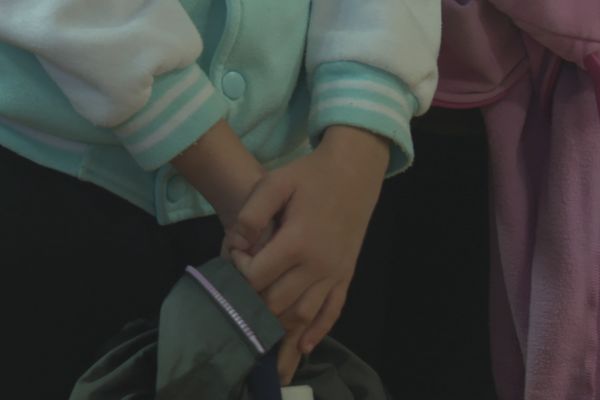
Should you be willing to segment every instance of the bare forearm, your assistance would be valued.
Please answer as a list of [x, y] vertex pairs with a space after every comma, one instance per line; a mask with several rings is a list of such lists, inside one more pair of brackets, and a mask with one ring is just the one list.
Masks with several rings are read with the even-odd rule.
[[172, 165], [211, 203], [225, 227], [229, 226], [234, 220], [238, 211], [243, 204], [255, 185], [263, 174], [263, 169], [256, 159], [248, 152], [226, 121], [221, 121], [216, 124], [197, 142], [171, 161]]
[[340, 125], [335, 125], [328, 128], [319, 147], [322, 151], [328, 151], [333, 158], [350, 173], [360, 180], [370, 181], [378, 186], [383, 181], [388, 165], [390, 157], [390, 153], [389, 149], [390, 141], [382, 136], [376, 135], [365, 130], [353, 127]]

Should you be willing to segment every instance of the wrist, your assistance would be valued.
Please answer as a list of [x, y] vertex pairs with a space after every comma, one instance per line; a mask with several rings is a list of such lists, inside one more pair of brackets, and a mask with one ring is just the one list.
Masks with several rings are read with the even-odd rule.
[[335, 125], [330, 127], [326, 130], [323, 138], [317, 149], [317, 152], [322, 152], [327, 154], [335, 163], [348, 170], [355, 178], [359, 178], [363, 177], [370, 180], [383, 181], [390, 160], [389, 139], [379, 135], [374, 134], [366, 130], [354, 127], [341, 125]]
[[224, 229], [228, 229], [236, 223], [238, 214], [254, 189], [265, 173], [263, 169], [251, 171], [246, 170], [238, 175], [236, 179], [237, 183], [232, 184], [230, 188], [226, 190], [222, 190], [220, 196], [211, 203]]
[[170, 162], [211, 204], [225, 228], [233, 223], [239, 211], [256, 184], [264, 174], [264, 169], [252, 154], [248, 152], [235, 133], [225, 121], [220, 121], [206, 132], [202, 136], [195, 144], [189, 147], [181, 154]]

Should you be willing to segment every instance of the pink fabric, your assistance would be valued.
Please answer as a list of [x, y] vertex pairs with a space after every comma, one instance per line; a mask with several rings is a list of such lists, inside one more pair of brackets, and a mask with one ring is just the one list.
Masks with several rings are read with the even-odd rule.
[[[482, 107], [488, 133], [491, 177], [491, 337], [494, 375], [500, 400], [600, 400], [600, 0], [489, 0], [494, 9], [484, 0], [444, 0], [444, 33], [449, 32], [442, 44], [438, 104], [459, 108], [473, 104], [474, 94]], [[508, 17], [515, 25], [505, 24]], [[512, 79], [518, 70], [520, 79]]]
[[588, 55], [600, 52], [600, 1], [596, 0], [489, 0], [495, 7], [511, 19], [513, 23], [538, 42], [563, 59], [577, 64], [580, 68], [584, 68], [585, 59]]
[[596, 90], [596, 100], [598, 107], [598, 112], [600, 116], [600, 51], [593, 54], [590, 54], [585, 58], [584, 63], [585, 67], [595, 84]]
[[594, 87], [589, 76], [572, 64], [564, 64], [560, 72], [550, 112], [545, 112], [532, 80], [518, 84], [503, 101], [484, 109], [490, 147], [492, 215], [492, 254], [491, 331], [494, 373], [500, 400], [535, 400], [600, 399], [599, 339], [600, 241], [600, 120], [596, 107]]
[[525, 48], [521, 43], [521, 36], [508, 17], [500, 13], [487, 2], [466, 0], [460, 1], [444, 1], [442, 31], [442, 42], [439, 58], [439, 65], [443, 67], [437, 91], [433, 102], [435, 106], [450, 108], [473, 108], [492, 103], [505, 96], [507, 91], [518, 81], [526, 75], [529, 67]]

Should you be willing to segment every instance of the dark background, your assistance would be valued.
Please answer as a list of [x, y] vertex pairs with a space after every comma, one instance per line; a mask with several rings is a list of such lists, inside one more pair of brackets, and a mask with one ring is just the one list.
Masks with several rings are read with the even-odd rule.
[[415, 144], [416, 162], [409, 171], [386, 181], [366, 237], [345, 311], [332, 334], [371, 364], [380, 374], [391, 393], [399, 399], [495, 399], [491, 374], [488, 333], [488, 239], [487, 148], [483, 123], [477, 110], [457, 111], [434, 109], [414, 123], [413, 133]]
[[[488, 346], [488, 257], [487, 162], [484, 128], [478, 111], [451, 111], [434, 109], [413, 124], [417, 161], [409, 171], [386, 181], [369, 229], [345, 310], [332, 335], [374, 366], [397, 399], [442, 400], [494, 400]], [[4, 269], [3, 281], [13, 288], [4, 292], [3, 311], [7, 348], [4, 361], [13, 373], [7, 383], [15, 385], [22, 399], [66, 398], [76, 378], [96, 359], [99, 347], [129, 320], [155, 313], [165, 294], [181, 273], [181, 265], [200, 264], [218, 254], [223, 233], [215, 217], [160, 228], [147, 213], [100, 188], [37, 165], [0, 147], [0, 180], [7, 195], [0, 198], [0, 252]]]

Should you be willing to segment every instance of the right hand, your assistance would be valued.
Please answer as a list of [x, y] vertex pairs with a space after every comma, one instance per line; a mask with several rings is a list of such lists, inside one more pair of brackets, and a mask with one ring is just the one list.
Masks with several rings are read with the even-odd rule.
[[[279, 347], [277, 366], [281, 384], [283, 386], [289, 385], [296, 371], [302, 356], [300, 349], [300, 341], [305, 331], [306, 327], [297, 325], [292, 318], [279, 318], [282, 325], [286, 331], [286, 334], [282, 340]], [[238, 252], [242, 249], [247, 249], [246, 253], [253, 256], [264, 248], [273, 235], [275, 227], [275, 223], [271, 223], [257, 243], [251, 246], [248, 241], [238, 234], [232, 229], [227, 229], [225, 237], [222, 243], [221, 252], [221, 257], [226, 259], [235, 263], [231, 254], [232, 251]], [[236, 254], [235, 260], [240, 260], [240, 255]]]

